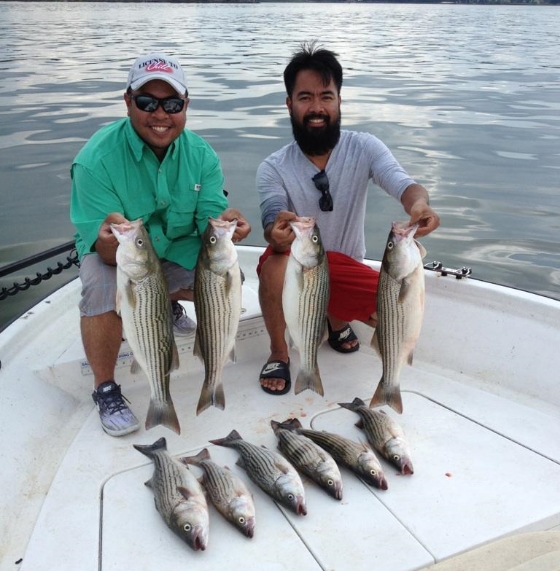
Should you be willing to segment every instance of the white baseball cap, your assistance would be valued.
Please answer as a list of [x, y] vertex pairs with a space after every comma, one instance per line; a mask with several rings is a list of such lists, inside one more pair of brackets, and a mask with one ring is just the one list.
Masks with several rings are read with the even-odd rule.
[[157, 79], [165, 81], [176, 90], [178, 94], [183, 95], [187, 92], [186, 79], [183, 69], [175, 58], [159, 53], [153, 53], [138, 57], [129, 71], [127, 83], [127, 87], [136, 90], [148, 82]]

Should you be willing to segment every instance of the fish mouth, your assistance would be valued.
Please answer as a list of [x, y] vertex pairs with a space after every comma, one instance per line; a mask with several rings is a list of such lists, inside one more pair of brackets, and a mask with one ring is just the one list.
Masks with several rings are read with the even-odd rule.
[[343, 494], [342, 482], [337, 482], [334, 487], [335, 488], [331, 490], [331, 494], [334, 498], [338, 500], [342, 500]]
[[387, 481], [385, 477], [381, 477], [377, 482], [377, 487], [382, 490], [386, 490], [388, 489], [388, 485]]
[[296, 505], [295, 506], [295, 511], [297, 515], [303, 515], [303, 516], [307, 515], [307, 509], [303, 497], [299, 496], [298, 496]]
[[191, 545], [194, 551], [204, 551], [207, 545], [206, 538], [202, 530], [196, 528], [191, 536]]
[[404, 475], [412, 475], [414, 472], [413, 467], [411, 462], [407, 460], [408, 461], [403, 462], [402, 466], [401, 467], [401, 474]]
[[415, 234], [419, 226], [418, 222], [410, 226], [408, 222], [396, 221], [392, 221], [392, 232], [400, 236], [407, 237]]

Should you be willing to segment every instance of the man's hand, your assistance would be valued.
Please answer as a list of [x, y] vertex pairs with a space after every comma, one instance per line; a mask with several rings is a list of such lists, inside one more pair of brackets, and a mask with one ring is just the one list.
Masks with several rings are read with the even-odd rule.
[[414, 237], [419, 237], [427, 235], [439, 227], [440, 223], [439, 215], [429, 206], [429, 196], [427, 190], [422, 186], [418, 184], [411, 184], [405, 191], [402, 196], [401, 201], [405, 210], [410, 216], [409, 226], [418, 223], [419, 227]]
[[229, 208], [222, 212], [219, 218], [225, 221], [230, 222], [237, 219], [237, 225], [232, 238], [232, 242], [236, 243], [242, 240], [248, 236], [251, 230], [251, 227], [247, 220], [242, 215], [239, 210], [233, 208]]
[[280, 211], [273, 223], [269, 224], [265, 230], [264, 237], [276, 252], [284, 252], [290, 248], [292, 243], [295, 239], [295, 235], [289, 222], [299, 220], [295, 213], [287, 211]]
[[116, 265], [116, 252], [118, 245], [118, 241], [112, 232], [110, 227], [112, 223], [117, 224], [130, 222], [121, 214], [115, 212], [108, 215], [102, 224], [99, 230], [98, 237], [95, 243], [95, 249], [103, 262], [109, 265]]

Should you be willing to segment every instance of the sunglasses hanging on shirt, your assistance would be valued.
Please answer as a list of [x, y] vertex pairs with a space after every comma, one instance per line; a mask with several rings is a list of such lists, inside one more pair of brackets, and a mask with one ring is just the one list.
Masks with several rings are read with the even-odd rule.
[[328, 178], [324, 169], [311, 178], [316, 188], [320, 191], [322, 195], [319, 201], [319, 206], [321, 211], [328, 212], [333, 211], [333, 199], [330, 193], [330, 186]]

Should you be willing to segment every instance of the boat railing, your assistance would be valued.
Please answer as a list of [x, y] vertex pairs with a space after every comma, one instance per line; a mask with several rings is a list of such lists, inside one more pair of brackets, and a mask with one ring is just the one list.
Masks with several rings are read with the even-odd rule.
[[14, 282], [12, 286], [8, 287], [2, 287], [0, 290], [0, 301], [4, 300], [41, 283], [49, 279], [65, 270], [75, 266], [79, 267], [79, 261], [75, 247], [75, 243], [73, 240], [58, 246], [33, 255], [21, 260], [6, 265], [0, 268], [0, 279], [20, 271], [24, 269], [60, 255], [66, 252], [71, 252], [66, 258], [66, 262], [57, 262], [55, 269], [49, 266], [44, 273], [37, 272], [33, 278], [27, 277], [21, 283]]

